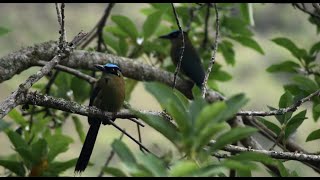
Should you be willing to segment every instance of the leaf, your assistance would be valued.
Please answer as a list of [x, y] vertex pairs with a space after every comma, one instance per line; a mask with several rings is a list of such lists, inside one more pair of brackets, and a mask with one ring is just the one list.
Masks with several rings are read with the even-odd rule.
[[127, 175], [120, 169], [112, 167], [104, 167], [103, 171], [106, 173], [110, 174], [115, 177], [127, 177]]
[[228, 144], [231, 144], [244, 138], [258, 131], [257, 130], [257, 129], [249, 127], [243, 128], [238, 127], [238, 128], [231, 129], [231, 130], [223, 134], [219, 137], [217, 138], [216, 143], [213, 144], [210, 149], [213, 150], [217, 150], [223, 147]]
[[226, 100], [226, 105], [227, 103], [228, 108], [224, 110], [224, 119], [222, 120], [228, 120], [228, 119], [233, 117], [240, 109], [241, 108], [248, 102], [248, 100], [243, 93], [238, 94], [232, 96], [232, 97]]
[[286, 72], [295, 73], [297, 72], [297, 68], [300, 68], [300, 65], [292, 61], [288, 60], [289, 61], [285, 61], [278, 64], [274, 64], [268, 67], [267, 70], [267, 71], [271, 73], [272, 72]]
[[226, 102], [216, 102], [206, 106], [202, 109], [195, 122], [196, 122], [195, 127], [195, 131], [200, 133], [204, 128], [206, 126], [207, 126], [212, 123], [217, 123], [221, 121], [220, 118], [222, 118], [221, 116], [221, 112], [228, 108], [227, 107], [225, 103]]
[[50, 162], [59, 154], [67, 151], [69, 147], [68, 147], [71, 142], [72, 144], [73, 140], [71, 138], [65, 135], [59, 134], [54, 134], [54, 135], [47, 137], [48, 147], [49, 145], [48, 161]]
[[170, 9], [170, 4], [168, 3], [149, 3], [153, 8], [163, 11], [166, 11], [169, 7]]
[[23, 165], [23, 163], [15, 161], [5, 160], [0, 160], [0, 165], [14, 173], [18, 175], [19, 176], [24, 177], [26, 174], [25, 169]]
[[193, 172], [199, 168], [197, 164], [193, 161], [189, 160], [184, 160], [186, 161], [181, 161], [175, 164], [170, 170], [170, 176], [173, 177], [177, 177], [188, 176]]
[[47, 143], [44, 139], [39, 139], [39, 140], [31, 145], [31, 150], [33, 157], [33, 163], [36, 164], [40, 162], [42, 160], [47, 157], [48, 152], [48, 148]]
[[306, 50], [298, 48], [290, 39], [282, 37], [278, 37], [280, 38], [275, 38], [271, 40], [280, 46], [284, 47], [285, 48], [291, 52], [293, 56], [299, 59], [300, 60], [307, 56], [307, 54]]
[[16, 109], [12, 109], [8, 114], [9, 117], [13, 119], [16, 123], [24, 127], [25, 126], [27, 125], [27, 121], [25, 119]]
[[2, 119], [0, 119], [0, 132], [5, 131], [13, 124], [11, 123], [9, 123], [5, 121]]
[[306, 111], [308, 110], [303, 110], [305, 111], [302, 111], [297, 114], [289, 120], [286, 126], [285, 131], [285, 138], [287, 138], [302, 124], [305, 119], [308, 119], [304, 116], [306, 116]]
[[[55, 162], [49, 163], [49, 166], [47, 171], [48, 171], [56, 176], [60, 175], [61, 173], [70, 168], [73, 168], [76, 164], [78, 158], [73, 158], [75, 159], [71, 159], [67, 161], [59, 162]], [[48, 176], [52, 176], [51, 174]]]
[[8, 131], [7, 134], [11, 142], [15, 148], [15, 151], [19, 154], [26, 164], [28, 166], [32, 164], [33, 160], [32, 152], [31, 151], [29, 146], [28, 145], [22, 137], [17, 133], [13, 131]]
[[253, 38], [244, 36], [228, 36], [231, 38], [235, 40], [243, 45], [255, 50], [261, 54], [264, 55], [264, 51], [263, 50], [260, 46]]
[[[104, 30], [107, 32], [109, 32], [113, 34], [115, 36], [119, 38], [127, 38], [129, 36], [123, 29], [118, 26], [106, 26]], [[115, 42], [116, 40], [114, 39], [109, 40], [111, 41], [111, 40]], [[109, 38], [112, 37], [114, 36], [109, 36]], [[116, 42], [114, 45], [117, 44]]]
[[320, 42], [318, 42], [313, 45], [312, 46], [309, 52], [310, 55], [316, 55], [320, 50]]
[[81, 120], [76, 116], [72, 116], [72, 119], [74, 123], [75, 127], [81, 142], [84, 143], [86, 135], [84, 131], [83, 130], [83, 126]]
[[91, 87], [89, 83], [85, 81], [84, 80], [77, 77], [73, 77], [71, 81], [71, 89], [73, 92], [74, 100], [79, 103], [83, 103], [88, 97], [90, 92], [90, 87]]
[[189, 115], [184, 109], [180, 107], [175, 105], [171, 100], [166, 107], [167, 112], [171, 115], [177, 124], [178, 128], [183, 135], [185, 135], [190, 134], [190, 133], [192, 130], [192, 125], [193, 127], [192, 120], [188, 115]]
[[310, 133], [307, 138], [306, 141], [306, 142], [315, 140], [320, 139], [320, 129], [319, 129], [317, 130], [316, 130]]
[[107, 33], [104, 33], [103, 37], [104, 41], [106, 44], [107, 45], [113, 49], [117, 54], [120, 54], [120, 50], [118, 45], [118, 41], [111, 35]]
[[141, 154], [138, 156], [140, 164], [142, 164], [144, 167], [145, 168], [152, 173], [152, 176], [157, 177], [163, 177], [167, 176], [166, 167], [164, 163], [161, 159], [159, 159], [152, 154]]
[[218, 71], [214, 71], [212, 75], [210, 76], [211, 78], [209, 79], [213, 79], [223, 82], [228, 81], [232, 79], [232, 76], [228, 73], [226, 71], [220, 70]]
[[119, 55], [123, 56], [127, 56], [126, 55], [128, 51], [128, 45], [125, 39], [126, 38], [119, 38], [119, 45], [118, 43], [119, 49]]
[[112, 144], [112, 147], [113, 149], [117, 154], [121, 160], [122, 161], [128, 166], [135, 166], [137, 163], [135, 158], [133, 154], [130, 150], [121, 140], [117, 139], [115, 139]]
[[126, 32], [135, 42], [138, 36], [138, 32], [135, 25], [128, 17], [120, 15], [113, 15], [111, 18], [118, 26], [120, 28], [125, 32]]
[[309, 78], [301, 75], [296, 75], [298, 76], [293, 77], [293, 80], [298, 84], [300, 89], [303, 90], [304, 90], [309, 93], [311, 93], [315, 92], [318, 88], [317, 84]]
[[319, 118], [320, 117], [319, 104], [313, 103], [312, 110], [313, 118], [316, 123]]
[[10, 32], [10, 30], [4, 27], [0, 27], [0, 36], [2, 36]]
[[157, 11], [148, 16], [147, 17], [147, 18], [143, 25], [143, 33], [145, 40], [147, 39], [155, 32], [159, 25], [162, 17], [163, 11], [159, 10], [160, 11]]
[[[288, 91], [287, 91], [280, 97], [279, 104], [279, 108], [286, 108], [292, 105], [293, 103], [293, 98], [292, 94]], [[291, 117], [293, 112], [288, 112], [283, 115], [279, 115], [275, 117], [279, 120], [279, 122], [282, 124], [287, 122]]]
[[241, 3], [240, 6], [240, 10], [243, 17], [246, 23], [251, 24], [249, 25], [254, 26], [253, 12], [252, 7], [252, 3]]
[[281, 131], [281, 128], [276, 125], [277, 124], [272, 123], [272, 122], [260, 117], [256, 117], [259, 121], [263, 123], [268, 129], [272, 130], [275, 134], [279, 135]]
[[221, 27], [224, 28], [228, 29], [230, 31], [234, 34], [236, 34], [244, 36], [252, 36], [253, 34], [248, 28], [246, 22], [245, 23], [242, 19], [234, 17], [224, 17], [221, 22]]
[[158, 116], [154, 115], [148, 115], [141, 113], [137, 111], [133, 111], [134, 115], [135, 114], [146, 123], [150, 126], [156, 130], [177, 146], [178, 146], [180, 141], [181, 141], [181, 136], [178, 132], [176, 127], [171, 123], [166, 120], [163, 119]]
[[224, 40], [219, 44], [218, 52], [219, 51], [221, 51], [224, 58], [227, 64], [234, 65], [235, 65], [235, 53], [233, 49], [233, 44], [231, 42]]

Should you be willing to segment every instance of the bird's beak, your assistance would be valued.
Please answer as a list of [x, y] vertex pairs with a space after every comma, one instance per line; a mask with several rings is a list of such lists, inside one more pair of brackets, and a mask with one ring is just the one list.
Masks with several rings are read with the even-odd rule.
[[101, 71], [104, 71], [104, 66], [98, 64], [96, 65], [94, 66]]
[[164, 36], [159, 36], [159, 38], [166, 39], [170, 39], [169, 35], [162, 35]]

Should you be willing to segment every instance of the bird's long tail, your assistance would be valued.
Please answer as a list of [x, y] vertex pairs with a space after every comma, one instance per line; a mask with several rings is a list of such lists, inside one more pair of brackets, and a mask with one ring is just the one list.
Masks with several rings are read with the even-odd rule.
[[101, 123], [100, 121], [96, 120], [96, 122], [92, 123], [91, 124], [89, 129], [85, 140], [79, 157], [75, 168], [75, 172], [83, 172], [86, 168], [88, 164], [90, 157], [92, 153], [97, 136]]

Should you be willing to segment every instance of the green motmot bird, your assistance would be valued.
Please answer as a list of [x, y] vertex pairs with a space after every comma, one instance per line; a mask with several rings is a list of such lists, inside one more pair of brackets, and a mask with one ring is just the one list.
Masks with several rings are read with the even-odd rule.
[[[180, 66], [183, 73], [188, 77], [200, 88], [202, 87], [202, 84], [204, 80], [205, 74], [205, 73], [200, 57], [197, 52], [195, 48], [193, 46], [186, 32], [183, 32], [185, 45], [183, 57], [181, 62], [181, 66]], [[181, 53], [181, 48], [183, 45], [182, 35], [181, 31], [177, 30], [176, 30], [166, 35], [161, 36], [158, 38], [168, 39], [170, 40], [172, 45], [171, 47], [171, 51], [170, 55], [174, 65], [177, 66], [178, 63], [180, 59]]]
[[[100, 109], [105, 111], [112, 112], [114, 116], [119, 111], [122, 106], [124, 102], [125, 96], [125, 83], [120, 69], [117, 65], [108, 63], [103, 66], [101, 65], [95, 65], [96, 68], [103, 72], [102, 76], [96, 83], [90, 98], [89, 106], [95, 106]], [[88, 120], [90, 126], [75, 168], [75, 172], [83, 172], [86, 168], [90, 158], [97, 136], [101, 123], [108, 124], [103, 122], [107, 122], [102, 119], [89, 117]]]

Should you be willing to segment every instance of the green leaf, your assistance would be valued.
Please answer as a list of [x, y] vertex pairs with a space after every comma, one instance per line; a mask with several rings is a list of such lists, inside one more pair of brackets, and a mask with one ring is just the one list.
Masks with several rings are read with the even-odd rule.
[[77, 102], [82, 103], [88, 98], [90, 91], [90, 84], [82, 79], [81, 79], [77, 77], [73, 77], [71, 81], [71, 89], [73, 92], [74, 100]]
[[226, 71], [220, 70], [219, 71], [213, 72], [214, 73], [210, 76], [211, 78], [209, 79], [213, 79], [223, 82], [228, 81], [232, 79], [232, 76], [228, 73]]
[[252, 3], [241, 3], [240, 6], [240, 10], [243, 17], [246, 23], [251, 24], [249, 25], [254, 26], [253, 11], [252, 7]]
[[312, 110], [313, 118], [316, 123], [319, 118], [320, 117], [319, 104], [313, 103]]
[[196, 120], [195, 129], [196, 132], [200, 132], [207, 126], [212, 123], [217, 123], [222, 120], [220, 120], [221, 116], [221, 112], [228, 108], [227, 107], [225, 103], [226, 102], [217, 102], [213, 103], [204, 107], [201, 111]]
[[47, 142], [43, 139], [39, 139], [39, 140], [31, 145], [31, 150], [33, 157], [33, 163], [36, 164], [38, 163], [45, 158], [46, 158], [46, 157], [48, 153], [48, 149]]
[[318, 88], [317, 84], [309, 78], [301, 75], [296, 75], [298, 76], [293, 77], [293, 80], [298, 84], [300, 89], [303, 90], [304, 90], [309, 93], [311, 93], [315, 92]]
[[65, 135], [59, 134], [54, 134], [54, 135], [47, 137], [48, 147], [49, 145], [48, 161], [50, 162], [59, 154], [67, 151], [69, 147], [68, 148], [69, 144], [73, 142], [72, 138], [69, 137]]
[[286, 126], [285, 131], [285, 138], [288, 138], [302, 123], [305, 119], [308, 119], [304, 116], [306, 116], [306, 111], [308, 110], [303, 110], [305, 111], [302, 111], [297, 114], [289, 120]]
[[260, 46], [253, 38], [244, 36], [228, 36], [231, 38], [235, 40], [243, 45], [255, 50], [261, 54], [264, 55], [264, 51], [263, 50]]
[[118, 26], [120, 28], [125, 32], [126, 32], [135, 42], [138, 36], [138, 32], [135, 25], [128, 17], [120, 15], [113, 15], [111, 18]]
[[23, 163], [14, 161], [6, 160], [0, 160], [0, 165], [14, 173], [18, 175], [19, 176], [24, 177], [26, 174], [25, 169], [23, 165]]
[[81, 120], [76, 116], [72, 116], [72, 119], [74, 123], [75, 127], [81, 142], [84, 143], [86, 135], [84, 131], [83, 130], [83, 126]]
[[306, 141], [306, 142], [315, 140], [320, 139], [320, 129], [319, 129], [317, 130], [316, 130], [310, 133], [307, 138]]
[[236, 34], [244, 36], [252, 36], [253, 34], [248, 28], [246, 22], [245, 23], [242, 19], [233, 17], [224, 17], [221, 22], [221, 29], [225, 28], [230, 31], [231, 31], [232, 34]]
[[127, 43], [125, 38], [119, 38], [119, 55], [124, 56], [125, 57], [128, 51], [128, 43]]
[[235, 53], [233, 49], [233, 44], [231, 42], [224, 40], [219, 44], [218, 52], [219, 51], [221, 51], [224, 58], [227, 64], [234, 65], [235, 63]]
[[307, 56], [307, 54], [306, 50], [298, 48], [290, 39], [282, 37], [278, 37], [280, 38], [275, 38], [271, 40], [280, 46], [284, 47], [285, 48], [291, 52], [293, 56], [299, 59], [300, 60]]
[[13, 131], [9, 131], [7, 134], [11, 142], [16, 149], [18, 148], [22, 148], [27, 149], [30, 147], [28, 145], [22, 137], [17, 133]]
[[243, 128], [238, 127], [238, 128], [231, 129], [231, 130], [223, 134], [219, 137], [217, 138], [216, 143], [213, 144], [213, 146], [211, 146], [211, 150], [217, 150], [223, 147], [228, 144], [231, 144], [240, 140], [258, 131], [257, 130], [257, 129], [249, 127]]
[[25, 126], [27, 125], [27, 121], [25, 119], [16, 109], [12, 109], [8, 114], [9, 117], [13, 119], [16, 123], [24, 127]]
[[199, 168], [197, 164], [193, 161], [189, 160], [184, 160], [186, 161], [180, 161], [173, 166], [170, 170], [170, 176], [173, 177], [177, 177], [188, 176], [193, 172]]
[[[122, 29], [118, 26], [106, 26], [104, 30], [107, 32], [109, 32], [115, 36], [119, 38], [127, 38], [129, 35]], [[113, 39], [110, 39], [111, 42], [111, 40], [115, 42], [117, 40]], [[114, 36], [109, 36], [109, 38], [112, 37]]]
[[170, 9], [170, 4], [168, 3], [149, 3], [153, 8], [163, 11], [166, 11], [169, 7]]
[[155, 129], [163, 135], [174, 144], [177, 146], [179, 145], [179, 142], [181, 142], [181, 134], [178, 133], [177, 129], [172, 123], [168, 122], [169, 121], [161, 118], [161, 117], [154, 115], [148, 115], [141, 113], [137, 111], [133, 111], [134, 115], [135, 114], [146, 123], [150, 126]]
[[0, 119], [0, 132], [5, 131], [13, 124], [11, 123], [9, 123], [5, 121], [2, 119]]
[[115, 139], [112, 144], [112, 147], [113, 149], [117, 154], [121, 160], [122, 161], [128, 166], [135, 166], [137, 163], [135, 158], [133, 154], [130, 150], [121, 140], [117, 139]]
[[103, 38], [105, 43], [110, 47], [118, 54], [120, 54], [120, 50], [118, 44], [118, 40], [111, 35], [107, 33], [104, 33]]
[[178, 128], [183, 135], [185, 135], [189, 134], [192, 130], [192, 120], [188, 113], [181, 107], [177, 106], [171, 101], [170, 101], [166, 107], [167, 112], [171, 115], [177, 124]]
[[59, 72], [59, 73], [56, 78], [54, 84], [56, 85], [57, 89], [56, 91], [51, 91], [55, 96], [63, 98], [68, 100], [70, 97], [68, 95], [69, 90], [70, 92], [71, 80], [74, 77], [64, 72]]
[[106, 173], [110, 174], [115, 177], [127, 177], [127, 175], [120, 169], [112, 167], [104, 167], [103, 171]]
[[157, 11], [148, 16], [146, 20], [143, 25], [143, 34], [145, 39], [147, 39], [155, 32], [159, 25], [162, 17], [163, 11], [159, 11], [161, 10]]
[[297, 72], [297, 68], [301, 67], [300, 66], [300, 65], [294, 62], [289, 60], [290, 61], [285, 61], [278, 64], [274, 64], [268, 67], [267, 70], [267, 71], [271, 73], [272, 72], [286, 72], [295, 73]]
[[248, 102], [248, 100], [243, 93], [239, 93], [241, 94], [237, 94], [226, 100], [226, 103], [228, 107], [224, 112], [224, 121], [230, 119], [228, 118], [232, 118], [240, 109], [241, 108]]
[[[207, 102], [201, 97], [196, 97], [190, 104], [189, 109], [189, 113], [193, 123], [197, 121], [196, 120], [198, 116], [202, 110], [207, 104]], [[195, 86], [194, 88], [196, 88]], [[199, 89], [198, 87], [197, 89]]]
[[10, 32], [10, 30], [4, 27], [0, 27], [0, 36], [2, 36]]
[[320, 50], [320, 42], [318, 42], [314, 44], [311, 48], [309, 52], [310, 55], [316, 55]]
[[47, 171], [49, 171], [49, 176], [54, 176], [52, 175], [57, 176], [61, 174], [61, 173], [70, 168], [74, 168], [74, 167], [76, 164], [78, 158], [75, 158], [67, 161], [59, 162], [54, 161], [56, 162], [49, 163], [49, 166]]
[[167, 176], [166, 167], [162, 160], [160, 159], [159, 159], [152, 154], [139, 154], [138, 159], [139, 157], [139, 162], [142, 162], [139, 164], [142, 164], [147, 170], [151, 172], [153, 177], [163, 177]]
[[[280, 97], [279, 104], [279, 108], [286, 108], [292, 105], [293, 103], [293, 98], [292, 94], [288, 91], [287, 91]], [[282, 124], [287, 122], [291, 117], [293, 112], [288, 112], [283, 115], [279, 115], [275, 117], [279, 120], [279, 122]]]
[[275, 134], [279, 135], [281, 131], [281, 128], [276, 125], [277, 124], [272, 123], [272, 122], [260, 117], [257, 117], [257, 119], [265, 125], [268, 129], [272, 130]]

